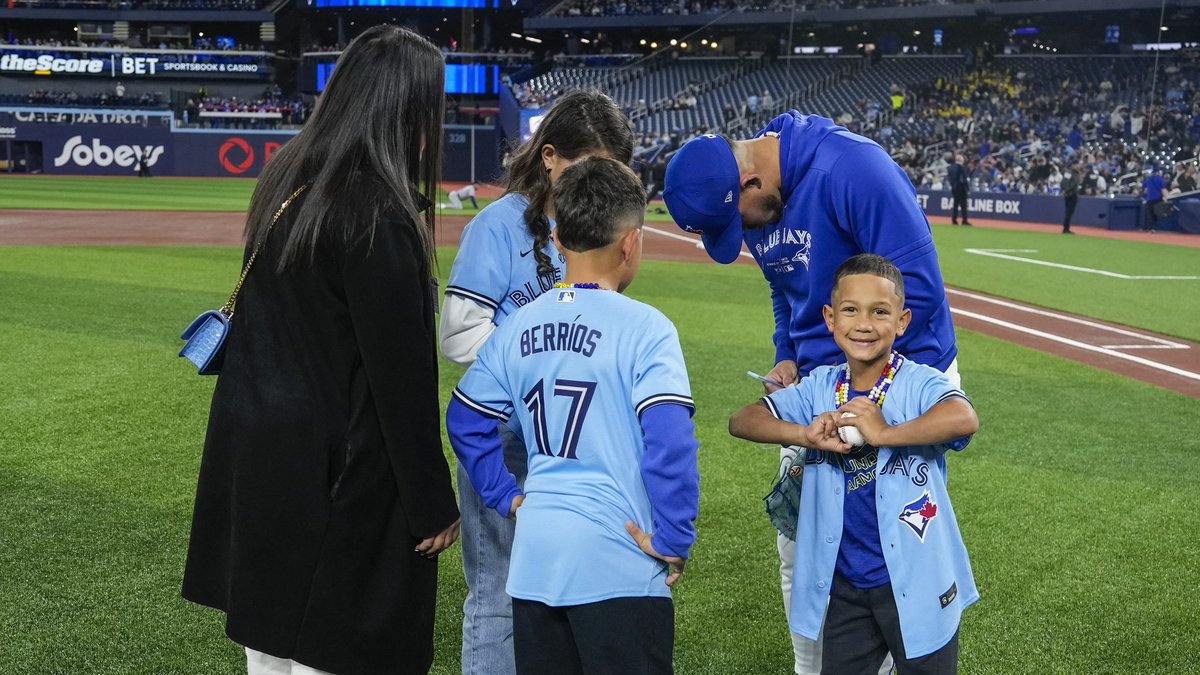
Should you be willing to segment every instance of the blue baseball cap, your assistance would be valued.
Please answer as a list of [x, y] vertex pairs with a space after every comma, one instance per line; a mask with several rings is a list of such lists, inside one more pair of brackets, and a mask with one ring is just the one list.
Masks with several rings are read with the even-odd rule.
[[675, 155], [667, 166], [663, 196], [668, 210], [679, 227], [688, 232], [699, 233], [706, 251], [717, 263], [729, 264], [737, 259], [742, 247], [742, 221], [738, 208], [740, 192], [740, 172], [732, 149], [726, 139], [713, 135], [701, 135], [686, 143]]

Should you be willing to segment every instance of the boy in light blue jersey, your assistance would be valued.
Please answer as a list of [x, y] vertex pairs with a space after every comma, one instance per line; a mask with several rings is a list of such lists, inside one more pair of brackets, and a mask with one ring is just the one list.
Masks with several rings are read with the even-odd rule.
[[[558, 223], [554, 236], [566, 259], [566, 283], [525, 306], [498, 327], [456, 389], [447, 414], [447, 430], [458, 458], [485, 504], [518, 521], [506, 589], [513, 599], [514, 648], [518, 673], [671, 673], [674, 625], [670, 586], [680, 577], [695, 537], [699, 483], [690, 389], [676, 330], [660, 311], [620, 295], [638, 272], [645, 193], [638, 178], [624, 165], [595, 156], [565, 170], [553, 193]], [[528, 474], [522, 491], [504, 464], [496, 427], [516, 417], [528, 447]]]
[[[464, 231], [451, 273], [441, 314], [440, 337], [443, 355], [455, 363], [468, 368], [496, 328], [518, 309], [554, 287], [563, 277], [564, 259], [550, 238], [555, 225], [554, 185], [568, 166], [591, 155], [601, 155], [628, 164], [632, 153], [633, 138], [630, 122], [612, 99], [598, 90], [578, 89], [559, 98], [530, 138], [512, 153], [505, 174], [506, 194], [473, 218]], [[461, 465], [457, 473], [462, 524], [461, 551], [468, 592], [463, 607], [462, 675], [512, 675], [515, 671], [511, 599], [505, 590], [515, 525], [484, 504]], [[506, 465], [522, 486], [526, 471], [526, 448], [513, 419], [511, 426], [501, 425], [500, 432]]]
[[890, 651], [899, 673], [956, 673], [960, 613], [979, 598], [946, 487], [946, 450], [962, 451], [978, 428], [978, 419], [964, 394], [937, 369], [905, 359], [892, 347], [909, 326], [912, 314], [904, 306], [904, 280], [898, 268], [880, 256], [862, 253], [846, 261], [835, 273], [830, 305], [823, 308], [826, 325], [845, 358], [843, 365], [817, 367], [798, 383], [778, 391], [736, 413], [730, 420], [730, 434], [753, 441], [807, 447], [801, 489], [789, 623], [792, 631], [814, 641], [824, 630], [822, 673], [875, 673]]

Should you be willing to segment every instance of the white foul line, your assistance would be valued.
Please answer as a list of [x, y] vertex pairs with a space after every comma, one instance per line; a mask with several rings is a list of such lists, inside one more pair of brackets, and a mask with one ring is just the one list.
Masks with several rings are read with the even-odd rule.
[[1177, 343], [1157, 337], [1115, 327], [1076, 317], [1014, 303], [948, 287], [945, 290], [948, 295], [955, 295], [1037, 315], [1074, 323], [1126, 336], [1158, 343], [1162, 348], [1181, 349], [1189, 349], [1189, 345]]
[[951, 311], [956, 314], [1004, 327], [1016, 331], [1032, 335], [1080, 349], [1103, 354], [1112, 357], [1122, 359], [1190, 379], [1200, 381], [1200, 374], [1106, 348], [1092, 345], [980, 314], [951, 307]]
[[[1070, 265], [1004, 254], [1005, 249], [988, 249], [966, 248], [965, 252], [973, 254], [1021, 262], [1050, 267], [1099, 275], [1126, 280], [1199, 280], [1200, 276], [1181, 276], [1129, 275], [1103, 270]], [[1034, 250], [1024, 250], [1023, 252], [1037, 252]]]
[[[667, 231], [644, 225], [642, 229], [647, 230], [666, 237], [695, 244], [696, 248], [703, 248], [703, 243], [699, 238], [687, 236], [679, 233]], [[742, 249], [738, 255], [753, 259], [753, 256]]]

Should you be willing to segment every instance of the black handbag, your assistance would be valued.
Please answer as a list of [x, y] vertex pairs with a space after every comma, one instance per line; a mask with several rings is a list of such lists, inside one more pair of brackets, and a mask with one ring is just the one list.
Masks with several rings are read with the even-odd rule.
[[[261, 240], [247, 261], [242, 273], [228, 301], [218, 310], [209, 310], [202, 313], [186, 328], [180, 338], [186, 341], [178, 356], [188, 359], [197, 367], [199, 375], [218, 375], [222, 366], [226, 341], [232, 326], [234, 307], [242, 286], [261, 248]], [[285, 210], [308, 186], [304, 185], [291, 194], [281, 205], [274, 215], [266, 233], [274, 226]]]

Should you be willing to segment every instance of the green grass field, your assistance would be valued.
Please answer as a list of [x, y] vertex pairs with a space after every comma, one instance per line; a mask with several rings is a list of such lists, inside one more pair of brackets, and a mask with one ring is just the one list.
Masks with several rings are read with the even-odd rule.
[[[221, 615], [180, 600], [179, 588], [212, 380], [177, 358], [179, 332], [200, 310], [222, 303], [237, 275], [241, 252], [230, 249], [82, 249], [0, 248], [0, 355], [0, 608], [0, 673], [244, 673], [241, 652], [223, 637]], [[1188, 469], [1200, 454], [1200, 401], [965, 331], [959, 334], [964, 383], [979, 411], [983, 429], [966, 452], [950, 458], [951, 490], [983, 600], [964, 615], [961, 664], [963, 673], [1183, 673], [1200, 668], [1200, 583], [1193, 520], [1200, 507], [1200, 476]], [[761, 393], [742, 373], [770, 367], [771, 317], [765, 282], [754, 267], [647, 262], [630, 295], [661, 308], [678, 326], [698, 407], [696, 421], [701, 447], [702, 498], [698, 545], [676, 597], [678, 673], [789, 673], [790, 651], [780, 609], [773, 532], [760, 507], [777, 460], [774, 449], [734, 440], [724, 432], [728, 414]], [[1096, 275], [1057, 276], [1061, 271], [966, 254], [964, 248], [1033, 248], [1032, 257], [1135, 274], [1186, 274], [1197, 253], [1158, 245], [935, 227], [948, 283], [1183, 336], [1200, 335], [1196, 285], [1117, 284]], [[442, 558], [435, 673], [458, 672], [459, 623], [465, 590], [456, 549]], [[441, 376], [444, 402], [463, 371], [446, 363]], [[454, 250], [440, 251], [442, 275], [449, 272]]]

